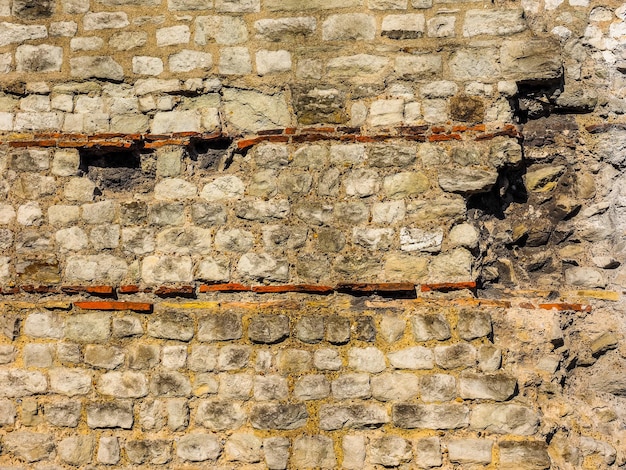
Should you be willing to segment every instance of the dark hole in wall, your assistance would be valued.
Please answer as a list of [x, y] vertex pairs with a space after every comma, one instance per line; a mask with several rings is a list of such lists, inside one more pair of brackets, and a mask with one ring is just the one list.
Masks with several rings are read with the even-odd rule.
[[564, 91], [564, 80], [562, 76], [557, 78], [548, 80], [533, 80], [517, 82], [518, 92], [512, 99], [512, 105], [516, 119], [522, 124], [535, 119], [548, 116], [552, 113], [559, 111], [556, 102], [557, 98]]
[[524, 165], [513, 167], [505, 167], [499, 170], [497, 182], [489, 192], [476, 194], [468, 196], [467, 205], [468, 211], [477, 212], [478, 219], [485, 216], [494, 217], [501, 220], [505, 218], [505, 211], [511, 204], [516, 203], [525, 204], [528, 200], [528, 192], [523, 179], [526, 169]]
[[223, 165], [228, 165], [228, 161], [230, 154], [229, 149], [232, 143], [232, 139], [217, 139], [215, 140], [192, 140], [187, 148], [187, 152], [196, 169], [201, 170], [214, 170], [218, 169]]
[[99, 190], [146, 192], [152, 189], [154, 185], [154, 165], [148, 163], [152, 158], [152, 153], [142, 153], [137, 149], [79, 149], [80, 161], [80, 168], [91, 180], [95, 182]]

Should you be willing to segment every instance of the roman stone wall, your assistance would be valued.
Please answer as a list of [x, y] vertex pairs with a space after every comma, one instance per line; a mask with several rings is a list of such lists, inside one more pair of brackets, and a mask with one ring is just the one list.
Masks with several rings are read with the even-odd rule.
[[596, 0], [470, 2], [437, 0], [0, 0], [0, 469], [139, 468], [313, 468], [614, 469], [626, 467], [626, 369], [624, 285], [626, 128], [625, 111], [626, 5]]

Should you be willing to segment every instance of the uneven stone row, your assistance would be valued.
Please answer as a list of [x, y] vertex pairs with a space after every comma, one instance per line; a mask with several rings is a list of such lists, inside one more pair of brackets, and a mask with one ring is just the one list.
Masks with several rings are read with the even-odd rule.
[[102, 436], [97, 440], [94, 435], [69, 437], [55, 441], [52, 435], [25, 431], [7, 434], [4, 440], [9, 453], [30, 462], [52, 459], [56, 452], [60, 462], [74, 466], [86, 465], [93, 462], [110, 465], [118, 464], [123, 458], [131, 464], [139, 465], [144, 464], [161, 465], [173, 462], [195, 462], [254, 463], [262, 462], [271, 469], [300, 468], [338, 468], [357, 469], [365, 464], [382, 465], [386, 468], [412, 463], [424, 468], [440, 467], [447, 461], [457, 464], [487, 465], [493, 462], [494, 451], [498, 447], [500, 469], [529, 468], [541, 470], [550, 467], [550, 460], [544, 442], [533, 441], [499, 440], [472, 438], [449, 438], [442, 440], [436, 436], [410, 440], [399, 436], [369, 437], [358, 434], [344, 436], [341, 441], [342, 457], [336, 455], [333, 439], [322, 435], [304, 435], [291, 440], [285, 437], [261, 438], [250, 432], [236, 432], [222, 442], [219, 435], [202, 432], [192, 432], [178, 438], [174, 441], [155, 436], [151, 439], [121, 438], [113, 436]]
[[454, 329], [443, 313], [423, 313], [415, 312], [408, 315], [409, 334], [407, 330], [407, 318], [394, 314], [375, 316], [363, 314], [353, 320], [350, 316], [320, 314], [310, 315], [305, 314], [298, 318], [291, 318], [284, 314], [257, 314], [245, 317], [236, 311], [189, 314], [178, 311], [168, 311], [147, 316], [133, 315], [112, 315], [107, 312], [78, 313], [63, 315], [48, 311], [30, 313], [24, 319], [23, 334], [33, 338], [69, 339], [80, 343], [105, 342], [112, 338], [121, 340], [127, 338], [140, 337], [145, 334], [150, 337], [188, 342], [194, 338], [201, 342], [215, 342], [247, 339], [256, 344], [279, 344], [291, 337], [303, 343], [315, 344], [323, 341], [336, 345], [343, 345], [352, 340], [374, 342], [378, 337], [388, 343], [393, 343], [410, 336], [413, 341], [423, 343], [430, 341], [446, 341], [454, 337], [467, 341], [490, 336], [492, 332], [491, 318], [488, 312], [476, 309], [462, 309], [458, 314]]

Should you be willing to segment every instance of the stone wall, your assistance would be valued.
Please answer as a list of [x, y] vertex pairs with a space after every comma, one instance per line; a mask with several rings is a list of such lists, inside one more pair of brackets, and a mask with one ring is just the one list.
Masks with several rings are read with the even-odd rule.
[[390, 468], [626, 469], [626, 368], [624, 286], [626, 128], [624, 98], [626, 62], [626, 6], [597, 0], [468, 2], [445, 0], [0, 0], [0, 469], [137, 468]]

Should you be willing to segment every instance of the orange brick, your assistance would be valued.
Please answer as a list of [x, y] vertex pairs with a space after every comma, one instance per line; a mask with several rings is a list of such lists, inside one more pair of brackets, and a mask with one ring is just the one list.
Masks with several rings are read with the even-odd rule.
[[222, 283], [224, 284], [201, 285], [199, 289], [199, 293], [216, 292], [230, 292], [247, 291], [252, 291], [252, 287], [236, 283]]
[[445, 292], [447, 291], [467, 289], [476, 289], [476, 281], [467, 281], [469, 282], [448, 283], [444, 283], [422, 284], [420, 287], [420, 292], [441, 291]]
[[130, 302], [120, 301], [81, 301], [79, 302], [74, 302], [75, 306], [82, 309], [89, 310], [117, 311], [122, 310], [130, 310], [138, 312], [151, 312], [153, 308], [153, 304], [149, 303]]

